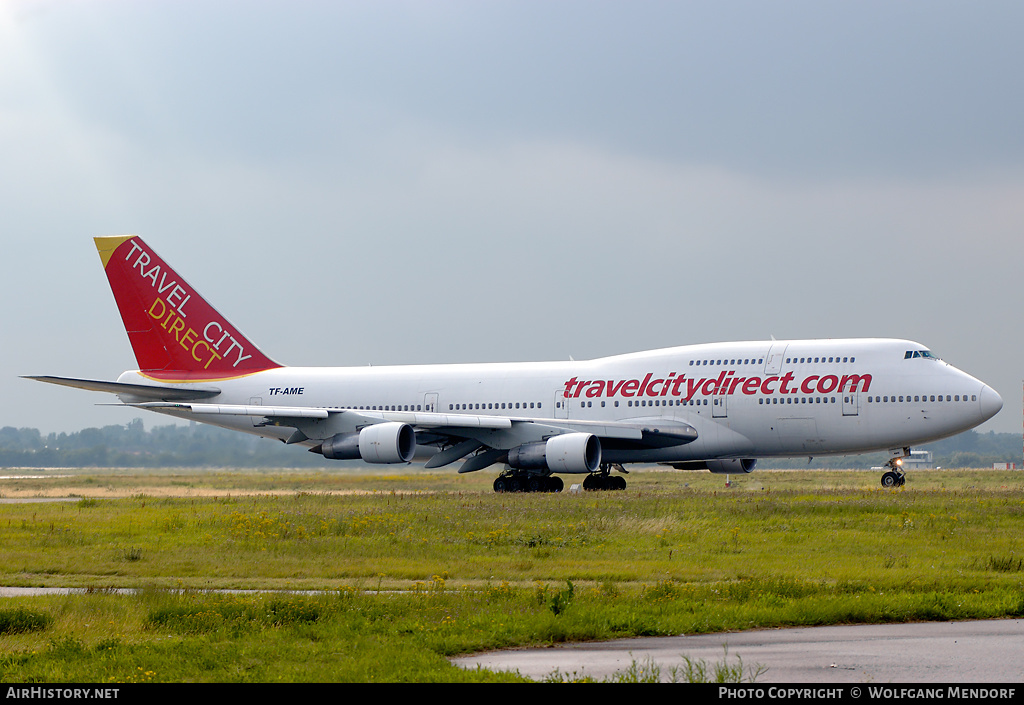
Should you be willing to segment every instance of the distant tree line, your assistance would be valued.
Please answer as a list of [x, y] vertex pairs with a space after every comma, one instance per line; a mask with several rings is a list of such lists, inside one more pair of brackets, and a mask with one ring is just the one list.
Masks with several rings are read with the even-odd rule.
[[[203, 424], [187, 426], [165, 425], [146, 430], [141, 418], [127, 424], [84, 429], [79, 432], [42, 434], [35, 428], [0, 427], [0, 467], [138, 467], [337, 468], [343, 464], [306, 451], [305, 446], [288, 446], [276, 441]], [[1015, 463], [1022, 468], [1022, 438], [1018, 434], [968, 431], [948, 439], [913, 449], [933, 451], [934, 465], [950, 468], [990, 467], [995, 463]], [[761, 460], [758, 467], [866, 468], [882, 465], [887, 459], [886, 453], [861, 455], [814, 457], [810, 462], [801, 458]]]
[[0, 428], [0, 467], [239, 467], [252, 468], [275, 467], [338, 467], [338, 462], [326, 460], [318, 454], [306, 452], [306, 446], [287, 446], [280, 442], [203, 424], [189, 426], [165, 425], [146, 430], [140, 418], [125, 425], [111, 425], [100, 428], [87, 428], [77, 432], [41, 434], [37, 429], [5, 427]]
[[[971, 430], [943, 440], [919, 446], [911, 446], [914, 451], [924, 450], [933, 452], [933, 466], [944, 468], [990, 468], [997, 463], [1015, 463], [1019, 470], [1024, 462], [1024, 447], [1021, 435], [1010, 433], [981, 433]], [[793, 458], [766, 460], [758, 463], [758, 467], [781, 468], [807, 467], [812, 468], [861, 468], [866, 469], [883, 465], [889, 458], [888, 453], [872, 453], [854, 456], [827, 456], [815, 457], [810, 461]]]

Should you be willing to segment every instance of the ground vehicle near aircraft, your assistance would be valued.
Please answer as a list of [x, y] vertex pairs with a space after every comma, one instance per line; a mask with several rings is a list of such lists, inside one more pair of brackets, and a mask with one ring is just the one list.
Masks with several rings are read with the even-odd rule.
[[213, 308], [136, 235], [94, 238], [140, 369], [123, 372], [116, 382], [47, 376], [30, 377], [41, 381], [116, 394], [123, 404], [306, 446], [330, 459], [399, 464], [425, 457], [427, 469], [463, 461], [459, 472], [473, 472], [503, 462], [494, 490], [558, 491], [563, 485], [560, 474], [582, 474], [587, 489], [623, 489], [624, 478], [609, 474], [631, 463], [658, 463], [725, 474], [751, 473], [758, 457], [811, 456], [889, 450], [890, 460], [881, 484], [894, 487], [904, 483], [901, 461], [913, 445], [949, 436], [982, 423], [999, 412], [1003, 401], [991, 387], [936, 357], [919, 343], [893, 339], [842, 339], [713, 343], [639, 352], [586, 361], [362, 367], [287, 367], [272, 361]]

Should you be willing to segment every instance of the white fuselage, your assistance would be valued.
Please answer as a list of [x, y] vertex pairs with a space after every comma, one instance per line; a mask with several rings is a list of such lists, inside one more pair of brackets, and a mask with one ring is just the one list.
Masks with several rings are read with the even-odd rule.
[[[628, 354], [587, 361], [334, 368], [284, 367], [211, 383], [222, 391], [209, 403], [312, 407], [374, 411], [400, 411], [539, 419], [621, 422], [668, 419], [690, 424], [698, 433], [697, 441], [664, 449], [605, 449], [606, 462], [658, 462], [856, 453], [904, 447], [949, 436], [983, 423], [1001, 409], [1001, 397], [983, 382], [934, 357], [920, 343], [890, 339], [836, 339], [702, 344]], [[176, 410], [167, 413], [269, 437], [286, 439], [294, 429], [258, 425], [249, 417], [217, 418]], [[148, 382], [139, 372], [125, 372], [119, 382]]]

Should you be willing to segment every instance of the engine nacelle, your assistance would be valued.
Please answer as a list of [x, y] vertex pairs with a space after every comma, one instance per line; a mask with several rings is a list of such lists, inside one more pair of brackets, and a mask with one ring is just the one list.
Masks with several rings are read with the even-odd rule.
[[706, 461], [706, 466], [709, 471], [714, 474], [746, 474], [750, 473], [754, 470], [756, 463], [756, 459], [726, 459], [724, 460], [710, 460]]
[[416, 448], [415, 431], [407, 424], [396, 422], [387, 422], [366, 427], [357, 433], [345, 434], [337, 434], [324, 441], [321, 447], [322, 454], [328, 459], [347, 460], [362, 460], [367, 463], [382, 464], [411, 462]]
[[595, 472], [600, 466], [602, 453], [599, 439], [595, 435], [584, 433], [569, 433], [552, 437], [546, 441], [525, 444], [509, 450], [508, 463], [512, 468], [528, 470], [547, 470], [551, 472], [582, 474]]

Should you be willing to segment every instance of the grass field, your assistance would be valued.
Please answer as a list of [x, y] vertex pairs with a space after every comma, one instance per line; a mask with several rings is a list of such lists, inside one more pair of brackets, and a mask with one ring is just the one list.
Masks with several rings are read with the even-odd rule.
[[[514, 679], [513, 675], [455, 669], [445, 657], [495, 648], [631, 636], [710, 632], [779, 626], [1024, 616], [1024, 484], [1014, 471], [920, 471], [900, 490], [881, 490], [877, 472], [773, 471], [726, 479], [706, 473], [636, 471], [626, 492], [494, 495], [490, 476], [414, 470], [398, 473], [341, 470], [336, 472], [33, 472], [41, 477], [0, 480], [0, 498], [70, 498], [75, 501], [0, 504], [0, 585], [89, 588], [89, 593], [0, 600], [0, 678], [9, 681], [436, 681]], [[286, 593], [213, 592], [209, 590], [278, 590]]]

